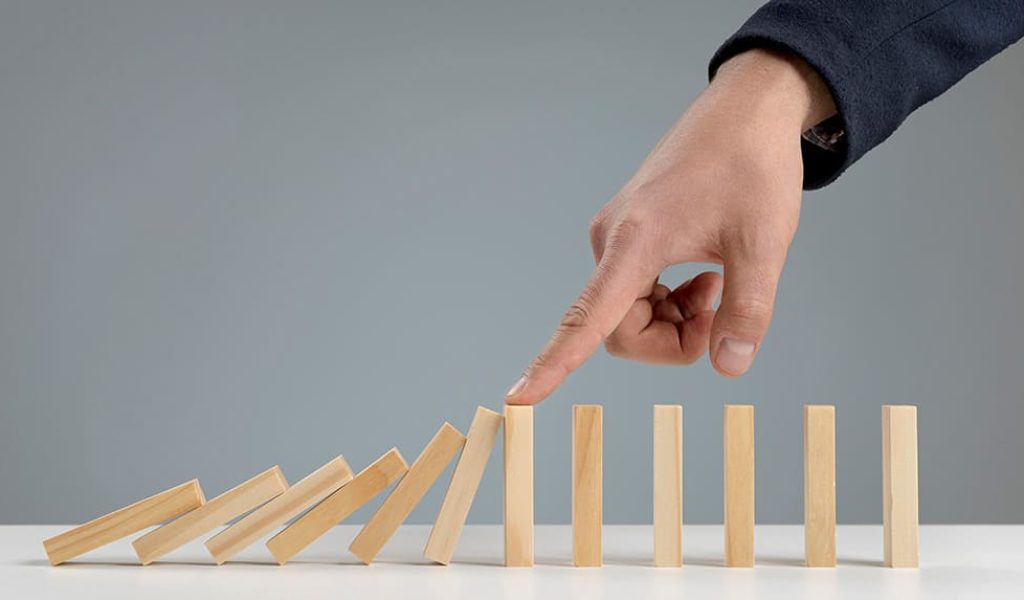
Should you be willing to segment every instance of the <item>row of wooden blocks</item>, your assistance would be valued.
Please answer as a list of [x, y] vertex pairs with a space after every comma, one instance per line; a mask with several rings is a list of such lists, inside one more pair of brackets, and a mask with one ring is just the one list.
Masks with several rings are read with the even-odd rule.
[[[50, 562], [55, 566], [103, 545], [160, 524], [131, 543], [141, 562], [147, 564], [235, 519], [243, 517], [204, 542], [216, 564], [222, 564], [281, 525], [289, 523], [265, 544], [281, 565], [395, 482], [395, 487], [350, 544], [349, 550], [366, 564], [371, 563], [452, 460], [461, 452], [423, 555], [440, 564], [449, 564], [500, 429], [504, 423], [504, 484], [505, 565], [532, 566], [534, 560], [533, 407], [507, 405], [504, 416], [482, 407], [478, 408], [466, 437], [446, 422], [410, 467], [394, 448], [355, 475], [340, 455], [290, 487], [276, 465], [207, 502], [197, 479], [180, 485], [43, 541]], [[884, 561], [891, 567], [917, 567], [918, 543], [916, 406], [884, 406], [882, 412]], [[811, 405], [804, 407], [805, 547], [807, 566], [836, 566], [835, 413], [833, 406]], [[576, 566], [602, 565], [603, 411], [600, 405], [578, 405], [573, 407], [572, 510], [573, 561]], [[724, 412], [724, 506], [725, 562], [728, 567], [754, 566], [754, 407], [728, 404]], [[653, 417], [653, 493], [654, 565], [682, 566], [682, 406], [656, 405]]]

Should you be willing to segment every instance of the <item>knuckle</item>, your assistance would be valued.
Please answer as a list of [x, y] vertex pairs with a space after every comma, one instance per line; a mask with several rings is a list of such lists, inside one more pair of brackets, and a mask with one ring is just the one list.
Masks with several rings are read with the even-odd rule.
[[731, 319], [738, 321], [743, 325], [754, 327], [765, 327], [770, 320], [772, 312], [772, 307], [770, 302], [761, 298], [747, 297], [734, 302], [729, 308], [728, 314]]
[[560, 322], [560, 328], [567, 330], [577, 330], [586, 327], [590, 324], [592, 317], [592, 312], [589, 307], [589, 303], [581, 298], [574, 303], [570, 307], [565, 313]]

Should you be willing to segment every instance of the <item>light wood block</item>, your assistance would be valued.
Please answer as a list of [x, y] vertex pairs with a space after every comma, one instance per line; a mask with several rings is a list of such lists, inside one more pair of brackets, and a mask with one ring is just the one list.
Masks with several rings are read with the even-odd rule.
[[497, 434], [503, 421], [503, 416], [483, 407], [478, 407], [467, 435], [467, 441], [455, 469], [443, 502], [430, 534], [424, 553], [426, 558], [445, 565], [450, 562], [493, 448]]
[[883, 507], [884, 563], [887, 567], [902, 568], [917, 568], [919, 560], [918, 469], [917, 444], [917, 406], [882, 406]]
[[101, 517], [95, 519], [44, 541], [43, 545], [51, 565], [58, 565], [87, 552], [197, 508], [203, 504], [204, 496], [198, 480], [192, 480], [149, 497]]
[[532, 567], [534, 563], [534, 504], [533, 481], [533, 406], [509, 405], [505, 409], [504, 465], [504, 533], [506, 566]]
[[279, 467], [274, 466], [214, 498], [201, 506], [135, 540], [132, 545], [137, 555], [144, 565], [150, 563], [219, 526], [259, 506], [283, 492], [288, 485]]
[[653, 413], [653, 499], [654, 565], [660, 567], [678, 567], [682, 565], [682, 513], [683, 465], [682, 426], [683, 410], [681, 405], [655, 405]]
[[349, 550], [366, 564], [370, 564], [382, 548], [452, 460], [465, 444], [466, 438], [449, 423], [445, 423], [439, 430], [414, 462], [406, 475], [396, 486], [349, 546]]
[[724, 505], [725, 561], [726, 567], [754, 567], [755, 482], [754, 419], [754, 407], [749, 405], [726, 405], [724, 413]]
[[342, 456], [338, 456], [290, 487], [282, 493], [210, 539], [206, 541], [205, 545], [217, 564], [222, 564], [275, 528], [338, 489], [353, 478], [353, 474], [348, 464]]
[[599, 405], [574, 405], [573, 410], [572, 432], [573, 446], [572, 530], [573, 538], [573, 562], [576, 567], [594, 567], [602, 565], [603, 485], [603, 407]]
[[280, 565], [284, 565], [296, 554], [368, 502], [407, 472], [407, 464], [397, 449], [393, 448], [365, 468], [352, 479], [271, 538], [266, 545]]
[[805, 558], [807, 567], [836, 567], [836, 491], [835, 462], [835, 407], [828, 405], [805, 405], [804, 410], [804, 512]]

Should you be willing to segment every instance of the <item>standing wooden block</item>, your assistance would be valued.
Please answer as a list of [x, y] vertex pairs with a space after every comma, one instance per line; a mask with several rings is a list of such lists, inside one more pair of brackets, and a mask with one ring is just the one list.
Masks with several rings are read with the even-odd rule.
[[278, 466], [274, 466], [218, 496], [179, 518], [158, 528], [135, 540], [132, 545], [143, 564], [148, 564], [190, 541], [268, 501], [287, 489], [287, 482]]
[[534, 563], [534, 509], [533, 486], [533, 406], [509, 405], [505, 407], [504, 471], [504, 512], [505, 562], [506, 566], [532, 567]]
[[75, 528], [43, 541], [44, 548], [52, 565], [58, 565], [82, 554], [192, 510], [202, 505], [205, 497], [197, 480], [192, 480], [144, 499]]
[[393, 448], [373, 463], [365, 468], [351, 480], [282, 530], [265, 544], [281, 565], [285, 564], [296, 554], [365, 504], [397, 479], [407, 472], [407, 464], [397, 449]]
[[724, 499], [725, 561], [727, 567], [754, 567], [755, 478], [754, 461], [754, 407], [749, 405], [726, 405], [724, 415]]
[[207, 541], [205, 545], [217, 564], [222, 564], [234, 556], [240, 551], [273, 529], [333, 492], [351, 480], [353, 475], [348, 464], [342, 456], [338, 456], [289, 488], [282, 493]]
[[899, 568], [917, 568], [919, 563], [917, 423], [917, 406], [882, 406], [883, 506], [884, 560], [885, 566]]
[[410, 468], [407, 474], [396, 486], [349, 546], [349, 550], [366, 564], [370, 564], [384, 545], [389, 540], [465, 443], [466, 439], [459, 431], [446, 422], [428, 444]]
[[495, 442], [498, 431], [503, 421], [503, 416], [483, 407], [478, 407], [468, 433], [465, 446], [457, 464], [440, 510], [434, 524], [424, 552], [426, 558], [445, 565], [450, 562]]
[[683, 410], [681, 405], [655, 405], [653, 413], [653, 494], [654, 564], [659, 567], [678, 567], [682, 565], [682, 464], [682, 422]]
[[823, 405], [805, 405], [804, 410], [804, 510], [805, 558], [807, 567], [836, 567], [836, 508], [835, 453], [835, 407]]
[[573, 410], [572, 435], [573, 441], [573, 475], [572, 504], [573, 560], [576, 567], [602, 566], [603, 482], [603, 407], [599, 405], [574, 405]]

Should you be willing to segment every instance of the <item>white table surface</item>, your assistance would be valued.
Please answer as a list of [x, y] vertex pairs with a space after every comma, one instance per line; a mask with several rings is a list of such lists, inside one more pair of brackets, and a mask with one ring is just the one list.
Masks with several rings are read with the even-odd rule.
[[467, 526], [451, 567], [431, 565], [421, 557], [429, 526], [403, 526], [371, 567], [361, 565], [346, 549], [359, 526], [336, 527], [284, 566], [278, 566], [262, 543], [251, 546], [233, 562], [215, 567], [199, 540], [151, 565], [140, 567], [130, 545], [130, 537], [56, 567], [48, 565], [41, 541], [68, 528], [60, 526], [0, 526], [0, 598], [173, 598], [177, 600], [210, 597], [281, 598], [468, 598], [494, 600], [501, 598], [629, 598], [635, 600], [670, 598], [811, 598], [818, 600], [833, 598], [1024, 598], [1024, 526], [922, 526], [920, 569], [890, 569], [882, 567], [881, 526], [840, 526], [837, 535], [839, 567], [829, 570], [802, 567], [803, 534], [800, 526], [757, 526], [755, 569], [733, 569], [722, 566], [722, 526], [685, 526], [683, 568], [653, 568], [651, 526], [604, 526], [604, 568], [572, 568], [569, 526], [538, 526], [536, 530], [536, 568], [504, 568], [502, 563], [502, 530], [500, 526]]

